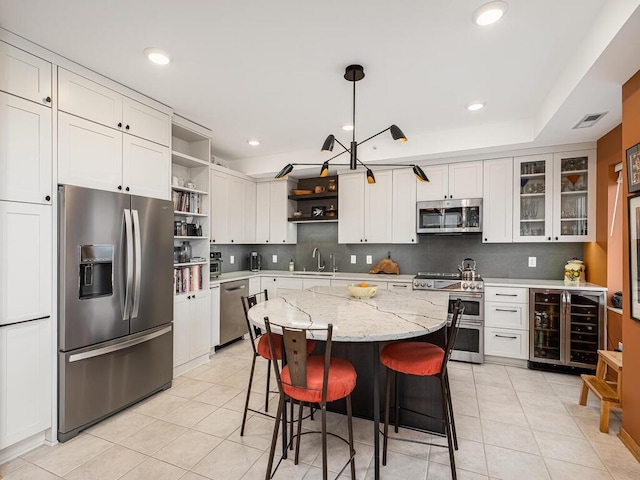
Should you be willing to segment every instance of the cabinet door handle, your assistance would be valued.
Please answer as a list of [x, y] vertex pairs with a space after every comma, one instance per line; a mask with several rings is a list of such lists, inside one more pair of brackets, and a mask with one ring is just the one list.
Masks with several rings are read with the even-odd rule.
[[44, 98], [44, 102], [47, 103], [51, 103], [52, 100], [50, 96], [46, 96], [48, 97]]
[[392, 284], [392, 287], [395, 288], [406, 288], [409, 286], [406, 284]]
[[118, 128], [121, 128], [122, 126], [122, 122], [120, 122], [117, 124]]
[[46, 201], [50, 201], [51, 199], [51, 198], [48, 194], [45, 198]]
[[519, 295], [515, 294], [509, 294], [499, 293], [494, 294], [497, 296], [503, 296], [516, 297]]
[[122, 186], [120, 185], [118, 185], [117, 189], [120, 190], [122, 190]]
[[517, 313], [518, 311], [519, 310], [507, 309], [502, 309], [496, 308], [495, 311], [506, 312]]
[[127, 192], [130, 191], [130, 187], [126, 187], [125, 189]]
[[126, 125], [125, 128], [127, 131], [131, 128], [130, 127], [129, 125]]
[[516, 339], [519, 337], [513, 336], [508, 336], [495, 334], [494, 336], [500, 338], [512, 339]]
[[555, 240], [558, 241], [559, 239], [559, 237], [555, 237]]

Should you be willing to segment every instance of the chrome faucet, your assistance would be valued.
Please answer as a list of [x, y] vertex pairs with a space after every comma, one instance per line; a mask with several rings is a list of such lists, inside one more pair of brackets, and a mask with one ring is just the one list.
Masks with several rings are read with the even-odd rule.
[[[322, 263], [320, 250], [318, 248], [314, 248], [312, 255], [312, 258], [317, 258], [317, 270], [319, 272], [323, 271], [325, 269], [325, 265], [323, 261]], [[317, 257], [316, 256], [317, 253]]]

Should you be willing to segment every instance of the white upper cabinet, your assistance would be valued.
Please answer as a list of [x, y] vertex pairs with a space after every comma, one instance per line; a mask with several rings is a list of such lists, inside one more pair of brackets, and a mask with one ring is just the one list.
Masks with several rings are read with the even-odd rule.
[[340, 216], [338, 223], [338, 243], [391, 243], [393, 239], [393, 175], [392, 170], [375, 172], [376, 184], [367, 184], [366, 173], [353, 173], [340, 175], [338, 200]]
[[416, 225], [416, 191], [417, 185], [412, 169], [397, 169], [393, 171], [393, 231], [392, 233], [393, 243], [415, 243], [417, 240]]
[[52, 199], [52, 140], [51, 109], [12, 95], [0, 92], [0, 200], [50, 204]]
[[123, 191], [122, 174], [123, 170], [122, 157], [122, 134], [115, 130], [84, 119], [61, 112], [58, 115], [58, 179], [59, 183], [113, 191]]
[[211, 167], [210, 181], [211, 185], [211, 219], [210, 236], [211, 242], [226, 244], [232, 243], [239, 244], [254, 243], [256, 238], [256, 187], [253, 181], [230, 173], [220, 172]]
[[170, 117], [166, 114], [122, 95], [97, 83], [59, 67], [58, 74], [59, 110], [69, 113], [117, 130], [163, 145], [168, 147], [171, 136], [171, 128]]
[[587, 242], [595, 240], [596, 151], [591, 150], [521, 157], [514, 159], [514, 228], [513, 232], [514, 242]]
[[170, 153], [168, 148], [141, 138], [125, 135], [123, 139], [122, 152], [122, 163], [123, 169], [122, 180], [126, 192], [136, 195], [165, 199], [170, 198], [170, 186], [171, 168]]
[[263, 244], [269, 243], [269, 236], [270, 232], [269, 223], [269, 208], [270, 188], [270, 184], [266, 182], [256, 184], [256, 220], [255, 239], [256, 243]]
[[51, 232], [52, 224], [52, 206], [0, 201], [0, 325], [3, 325], [51, 316], [52, 244]]
[[419, 182], [417, 189], [417, 201], [423, 201], [449, 199], [482, 198], [483, 190], [483, 161], [475, 161], [438, 165], [433, 165], [422, 167], [430, 182]]
[[255, 243], [262, 244], [276, 243], [283, 244], [297, 243], [297, 225], [288, 221], [296, 207], [295, 202], [288, 199], [288, 193], [291, 188], [295, 188], [295, 183], [289, 180], [279, 180], [271, 182], [261, 182], [256, 185], [256, 203], [255, 216], [256, 220]]
[[512, 243], [513, 237], [513, 158], [484, 160], [483, 184], [483, 220], [482, 235], [484, 243]]
[[0, 90], [43, 105], [51, 106], [52, 86], [51, 78], [52, 74], [52, 64], [6, 43], [0, 41]]

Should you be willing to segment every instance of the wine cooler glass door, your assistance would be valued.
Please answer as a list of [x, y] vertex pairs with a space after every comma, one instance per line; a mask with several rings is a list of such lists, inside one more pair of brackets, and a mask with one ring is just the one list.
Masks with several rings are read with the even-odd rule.
[[530, 298], [532, 306], [531, 330], [532, 334], [531, 344], [530, 359], [532, 361], [558, 364], [563, 362], [561, 347], [564, 339], [564, 334], [561, 327], [562, 325], [563, 291], [559, 290], [533, 290]]
[[597, 350], [602, 347], [602, 334], [600, 322], [601, 314], [601, 294], [590, 294], [586, 292], [575, 293], [570, 291], [565, 291], [568, 331], [567, 350], [568, 348], [567, 363], [570, 365], [584, 367], [595, 368], [597, 363]]

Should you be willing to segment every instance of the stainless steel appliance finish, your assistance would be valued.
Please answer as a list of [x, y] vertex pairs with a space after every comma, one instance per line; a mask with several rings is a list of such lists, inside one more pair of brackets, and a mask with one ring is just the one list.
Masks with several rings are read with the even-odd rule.
[[247, 331], [246, 319], [245, 319], [241, 301], [241, 297], [248, 295], [249, 285], [248, 280], [239, 280], [221, 284], [220, 299], [220, 344], [223, 345], [244, 335]]
[[[222, 252], [210, 250], [210, 259], [209, 257], [210, 265], [210, 276], [217, 277], [222, 273], [222, 263], [223, 261], [221, 257], [222, 256]], [[212, 244], [211, 248], [213, 249], [214, 247]]]
[[172, 287], [173, 275], [171, 257], [173, 245], [171, 226], [173, 219], [173, 205], [167, 201], [61, 185], [59, 189], [59, 285], [59, 423], [58, 440], [66, 441], [91, 424], [160, 389], [170, 386], [172, 375]]
[[478, 276], [472, 281], [463, 280], [460, 273], [420, 273], [414, 278], [413, 285], [413, 290], [437, 290], [450, 292], [449, 301], [449, 308], [448, 325], [451, 325], [453, 306], [458, 297], [462, 300], [465, 310], [460, 322], [459, 330], [450, 359], [474, 363], [484, 363], [484, 298], [482, 277]]
[[600, 292], [557, 289], [530, 289], [530, 363], [548, 364], [595, 369], [597, 364], [597, 350], [605, 347], [605, 327], [606, 323], [605, 292]]
[[460, 199], [429, 201], [417, 202], [417, 233], [473, 233], [482, 232], [482, 198], [474, 199]]

